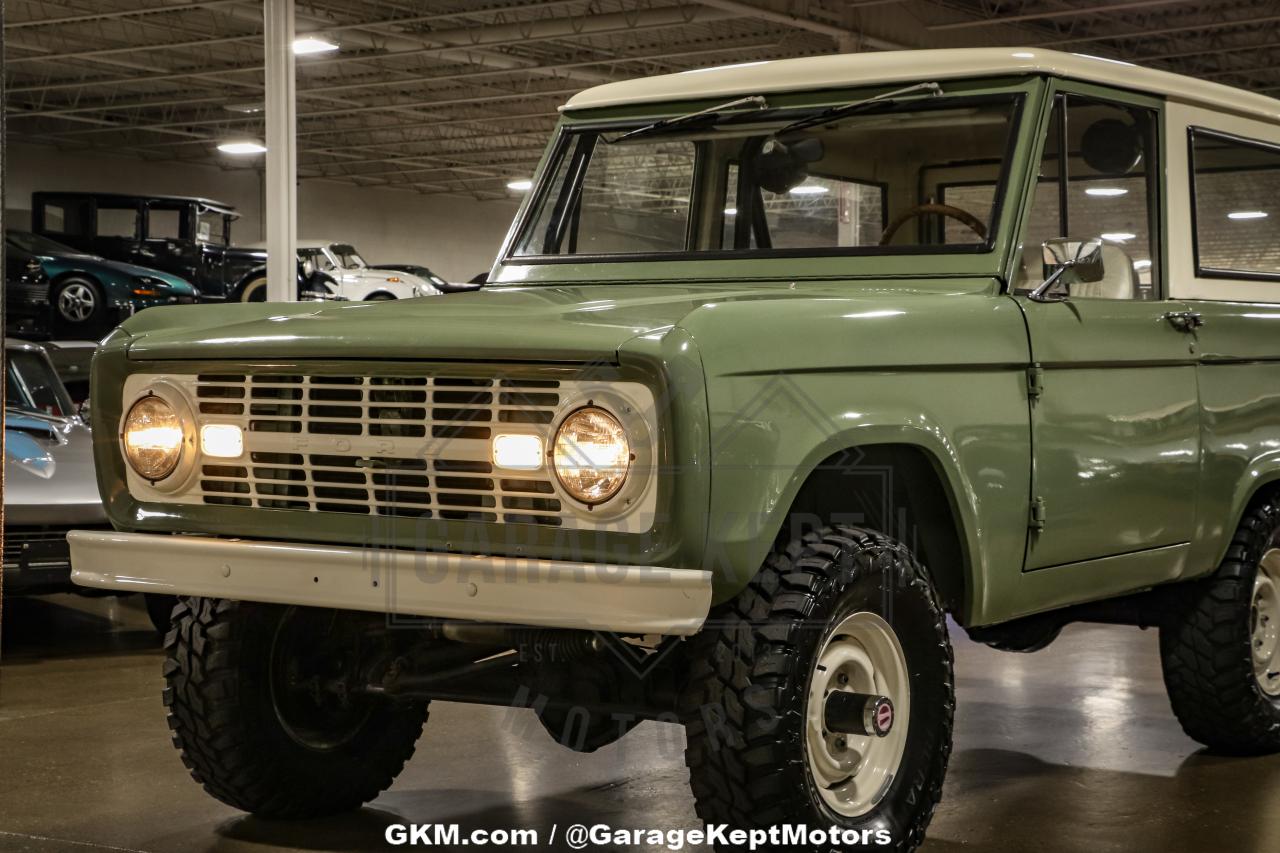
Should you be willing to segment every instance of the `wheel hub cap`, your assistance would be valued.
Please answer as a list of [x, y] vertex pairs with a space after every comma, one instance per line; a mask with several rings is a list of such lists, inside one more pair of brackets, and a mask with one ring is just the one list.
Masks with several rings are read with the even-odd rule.
[[63, 289], [58, 296], [58, 304], [60, 313], [68, 320], [76, 322], [83, 322], [91, 316], [96, 304], [96, 298], [91, 288], [83, 284], [73, 283]]
[[904, 753], [910, 717], [910, 686], [905, 656], [892, 627], [880, 615], [860, 611], [843, 619], [822, 640], [811, 677], [806, 710], [806, 753], [812, 779], [825, 804], [842, 817], [851, 818], [866, 814], [882, 799], [896, 776]]
[[1273, 548], [1265, 553], [1260, 561], [1255, 580], [1251, 609], [1251, 650], [1255, 676], [1263, 692], [1272, 696], [1280, 696], [1280, 548]]

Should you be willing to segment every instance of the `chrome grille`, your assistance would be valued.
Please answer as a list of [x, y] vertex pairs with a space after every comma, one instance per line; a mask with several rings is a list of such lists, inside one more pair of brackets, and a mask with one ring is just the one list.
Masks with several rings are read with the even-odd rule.
[[491, 435], [505, 426], [547, 437], [563, 397], [562, 383], [554, 380], [428, 376], [266, 374], [200, 374], [194, 378], [194, 395], [201, 423], [236, 423], [245, 429], [245, 456], [232, 462], [204, 459], [192, 496], [204, 504], [350, 514], [521, 523], [560, 526], [570, 519], [545, 472], [495, 472], [489, 458]]

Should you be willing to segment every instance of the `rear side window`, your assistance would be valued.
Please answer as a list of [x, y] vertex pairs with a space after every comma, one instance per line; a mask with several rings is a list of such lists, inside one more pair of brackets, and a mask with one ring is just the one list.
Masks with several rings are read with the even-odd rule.
[[136, 238], [138, 234], [138, 210], [135, 206], [125, 207], [116, 207], [106, 206], [99, 204], [97, 214], [97, 226], [96, 235], [102, 237], [117, 237]]
[[1189, 132], [1193, 179], [1195, 248], [1198, 274], [1204, 277], [1251, 278], [1274, 279], [1280, 276], [1280, 146], [1194, 128]]
[[40, 201], [37, 213], [40, 230], [61, 235], [76, 236], [85, 234], [91, 209], [90, 203], [59, 199], [55, 200]]
[[46, 230], [58, 233], [70, 233], [67, 228], [68, 220], [65, 210], [62, 205], [54, 204], [46, 204], [44, 210], [44, 226]]

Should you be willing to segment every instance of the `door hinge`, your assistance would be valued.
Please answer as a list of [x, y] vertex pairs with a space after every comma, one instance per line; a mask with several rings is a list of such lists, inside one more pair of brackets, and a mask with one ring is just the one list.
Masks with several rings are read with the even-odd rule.
[[1044, 369], [1038, 365], [1034, 365], [1027, 369], [1027, 387], [1028, 395], [1031, 400], [1037, 400], [1042, 396], [1044, 387]]
[[1039, 531], [1044, 531], [1046, 524], [1046, 506], [1043, 497], [1035, 497], [1031, 504], [1030, 510], [1029, 527], [1034, 530]]

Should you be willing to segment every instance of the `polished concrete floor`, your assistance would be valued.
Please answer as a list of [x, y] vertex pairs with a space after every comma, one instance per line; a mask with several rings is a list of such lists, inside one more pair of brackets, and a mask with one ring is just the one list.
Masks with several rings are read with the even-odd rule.
[[[0, 674], [0, 851], [349, 851], [382, 849], [385, 825], [407, 821], [459, 823], [465, 828], [520, 827], [602, 823], [625, 827], [692, 827], [696, 823], [681, 758], [684, 734], [676, 727], [646, 724], [616, 744], [588, 757], [564, 751], [549, 740], [526, 713], [437, 703], [417, 754], [391, 790], [362, 812], [312, 824], [257, 821], [213, 801], [191, 781], [168, 741], [160, 697], [159, 646], [137, 601], [64, 597], [6, 601]], [[1074, 625], [1049, 650], [1030, 656], [1001, 654], [956, 636], [959, 709], [956, 743], [943, 802], [923, 851], [1147, 853], [1218, 850], [1244, 853], [1280, 850], [1280, 757], [1240, 761], [1206, 754], [1180, 732], [1168, 709], [1158, 668], [1155, 635], [1132, 629]]]

